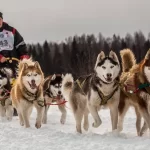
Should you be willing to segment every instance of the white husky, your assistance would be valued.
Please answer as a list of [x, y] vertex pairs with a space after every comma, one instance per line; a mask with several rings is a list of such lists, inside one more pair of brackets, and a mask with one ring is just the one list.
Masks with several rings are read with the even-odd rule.
[[118, 116], [118, 107], [120, 95], [120, 90], [118, 82], [119, 77], [120, 73], [120, 66], [119, 61], [116, 54], [112, 51], [110, 52], [108, 57], [106, 57], [103, 51], [98, 55], [94, 70], [96, 72], [88, 76], [82, 77], [81, 77], [76, 81], [74, 82], [71, 74], [67, 74], [64, 78], [62, 84], [62, 92], [65, 98], [65, 99], [69, 101], [73, 111], [76, 122], [76, 126], [77, 132], [82, 133], [81, 126], [81, 122], [84, 115], [84, 129], [88, 131], [89, 125], [88, 120], [88, 116], [89, 110], [92, 115], [95, 122], [91, 125], [96, 128], [100, 126], [102, 122], [98, 113], [98, 109], [99, 110], [103, 107], [109, 107], [110, 111], [111, 118], [112, 124], [112, 130], [114, 130], [117, 128]]

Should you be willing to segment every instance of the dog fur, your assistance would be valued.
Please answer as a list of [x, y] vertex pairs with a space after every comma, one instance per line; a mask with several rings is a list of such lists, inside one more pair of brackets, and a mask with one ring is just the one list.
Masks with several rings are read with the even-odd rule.
[[[132, 106], [135, 108], [136, 118], [137, 116], [136, 122], [136, 126], [137, 134], [140, 136], [142, 136], [145, 130], [147, 124], [150, 129], [150, 116], [148, 110], [148, 101], [146, 100], [145, 99], [143, 94], [141, 93], [147, 93], [147, 91], [146, 89], [142, 89], [135, 93], [129, 93], [128, 91], [133, 91], [135, 90], [135, 87], [137, 87], [141, 84], [150, 83], [150, 70], [149, 72], [150, 64], [150, 49], [147, 53], [144, 59], [138, 64], [136, 64], [136, 61], [134, 55], [132, 51], [128, 49], [125, 49], [120, 52], [122, 60], [123, 71], [120, 79], [121, 85], [122, 83], [121, 97], [119, 105], [119, 115], [118, 126], [118, 130], [121, 131], [123, 130], [123, 123], [125, 115], [129, 107]], [[143, 117], [145, 122], [145, 126], [141, 129], [141, 117]], [[127, 92], [124, 87], [127, 86], [128, 88], [128, 90]], [[132, 87], [129, 87], [128, 86], [128, 84], [132, 85]]]
[[[96, 73], [86, 76], [80, 77], [78, 80], [74, 81], [72, 75], [70, 74], [66, 74], [63, 80], [62, 85], [62, 92], [66, 100], [70, 102], [71, 109], [72, 108], [76, 123], [76, 131], [80, 133], [82, 133], [81, 125], [83, 116], [84, 116], [84, 124], [83, 126], [85, 130], [88, 130], [89, 126], [88, 117], [89, 112], [90, 112], [94, 120], [93, 127], [96, 128], [100, 126], [102, 122], [98, 113], [98, 111], [102, 108], [108, 108], [109, 106], [112, 124], [112, 130], [114, 130], [117, 128], [118, 116], [118, 107], [120, 96], [120, 89], [118, 85], [118, 80], [120, 73], [120, 64], [117, 56], [114, 51], [110, 51], [109, 56], [106, 57], [103, 51], [100, 51], [102, 52], [98, 55], [94, 70], [95, 72]], [[106, 99], [107, 95], [109, 99], [107, 99], [106, 103], [102, 104], [103, 100], [102, 96], [101, 98], [99, 94], [100, 92]]]
[[[50, 104], [54, 103], [58, 104], [58, 107], [61, 113], [60, 123], [63, 124], [65, 123], [66, 119], [67, 112], [66, 109], [65, 104], [59, 104], [62, 103], [64, 101], [63, 98], [63, 96], [61, 90], [62, 85], [62, 81], [64, 77], [64, 75], [62, 74], [56, 74], [49, 76], [46, 78], [45, 78], [43, 86], [44, 94], [44, 98], [46, 103], [45, 105], [45, 109], [43, 119], [43, 123], [46, 124], [47, 122], [47, 113], [50, 106], [49, 103]], [[48, 102], [49, 104], [47, 104]]]
[[5, 120], [5, 118], [9, 121], [11, 121], [13, 116], [13, 109], [12, 102], [10, 98], [10, 93], [9, 93], [11, 89], [11, 87], [9, 77], [9, 72], [6, 72], [8, 71], [3, 69], [5, 68], [1, 68], [0, 71], [0, 115], [2, 120]]
[[35, 62], [31, 59], [24, 59], [19, 63], [18, 70], [18, 77], [16, 80], [16, 82], [11, 91], [11, 97], [13, 106], [17, 109], [18, 117], [19, 115], [20, 124], [21, 126], [25, 125], [26, 129], [30, 127], [29, 118], [31, 114], [33, 106], [35, 106], [37, 110], [37, 116], [35, 126], [36, 128], [40, 128], [41, 126], [44, 109], [44, 105], [43, 90], [42, 84], [44, 80], [44, 76], [40, 66], [38, 62]]

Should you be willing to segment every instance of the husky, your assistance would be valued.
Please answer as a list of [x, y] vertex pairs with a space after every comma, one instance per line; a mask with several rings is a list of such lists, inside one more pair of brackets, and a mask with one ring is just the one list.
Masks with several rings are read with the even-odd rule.
[[[136, 118], [136, 126], [137, 134], [138, 136], [142, 136], [147, 128], [147, 126], [150, 130], [150, 115], [148, 110], [148, 106], [149, 100], [145, 100], [146, 94], [150, 95], [150, 87], [149, 89], [150, 81], [150, 49], [147, 53], [144, 59], [138, 64], [137, 65], [135, 57], [132, 51], [128, 49], [126, 49], [121, 51], [120, 52], [120, 53], [122, 61], [122, 65], [123, 71], [121, 75], [120, 80], [122, 86], [121, 91], [121, 97], [119, 105], [119, 111], [118, 130], [121, 132], [123, 129], [123, 123], [125, 115], [129, 107], [132, 106], [135, 108]], [[145, 122], [141, 130], [141, 117], [143, 117]], [[141, 85], [141, 89], [140, 87]]]
[[112, 126], [112, 130], [113, 130], [117, 129], [118, 115], [118, 107], [120, 96], [120, 92], [119, 81], [118, 81], [120, 73], [121, 70], [119, 61], [117, 56], [115, 52], [111, 51], [110, 50], [109, 56], [105, 56], [105, 54], [102, 50], [99, 55], [97, 57], [96, 63], [94, 69], [94, 73], [86, 76], [79, 77], [75, 82], [71, 74], [66, 74], [63, 80], [62, 85], [62, 92], [65, 99], [69, 101], [75, 118], [76, 124], [76, 130], [78, 133], [82, 133], [81, 126], [83, 115], [84, 117], [84, 123], [83, 128], [87, 131], [89, 127], [88, 117], [88, 115], [90, 112], [94, 120], [93, 127], [96, 128], [100, 126], [102, 122], [98, 112], [101, 108], [108, 108], [110, 109], [110, 113]]
[[18, 76], [13, 87], [12, 86], [11, 95], [12, 103], [13, 105], [16, 109], [19, 117], [20, 123], [21, 126], [25, 125], [26, 129], [30, 127], [29, 118], [31, 114], [33, 106], [35, 106], [37, 110], [37, 115], [35, 127], [38, 128], [40, 128], [41, 127], [42, 119], [44, 111], [44, 105], [43, 88], [42, 84], [44, 80], [44, 75], [38, 62], [35, 62], [31, 59], [25, 59], [21, 61], [20, 62], [18, 68]]
[[63, 124], [64, 124], [66, 120], [67, 111], [66, 110], [64, 101], [63, 96], [61, 91], [62, 83], [62, 82], [64, 75], [62, 74], [63, 75], [59, 74], [55, 74], [51, 76], [48, 76], [44, 81], [43, 87], [44, 93], [44, 98], [46, 102], [45, 106], [45, 110], [43, 118], [43, 123], [46, 124], [47, 122], [47, 113], [49, 108], [52, 103], [56, 102], [61, 113], [62, 113], [60, 121], [62, 125]]
[[11, 87], [9, 75], [9, 71], [7, 69], [3, 68], [1, 68], [0, 71], [0, 115], [2, 120], [4, 120], [6, 116], [6, 119], [9, 121], [13, 120], [12, 119], [14, 110], [13, 112], [13, 109], [12, 102], [10, 98], [10, 93]]

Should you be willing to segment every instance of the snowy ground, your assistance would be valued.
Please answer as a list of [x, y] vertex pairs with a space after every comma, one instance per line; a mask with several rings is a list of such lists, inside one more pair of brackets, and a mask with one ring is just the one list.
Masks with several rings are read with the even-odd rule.
[[[51, 106], [48, 116], [48, 125], [43, 125], [39, 130], [34, 127], [36, 112], [34, 109], [30, 120], [31, 128], [27, 129], [19, 125], [18, 117], [14, 117], [12, 122], [0, 122], [0, 150], [150, 150], [150, 139], [148, 133], [143, 137], [137, 137], [136, 133], [135, 124], [135, 118], [134, 111], [131, 109], [129, 110], [125, 119], [124, 128], [123, 132], [119, 135], [111, 133], [111, 128], [109, 112], [108, 110], [102, 110], [100, 113], [103, 123], [99, 128], [95, 129], [90, 126], [89, 132], [84, 132], [82, 135], [75, 132], [75, 123], [71, 110], [67, 109], [68, 113], [66, 123], [65, 125], [61, 125], [59, 121], [60, 119], [60, 113], [58, 110], [57, 106]], [[92, 121], [92, 117], [90, 115], [90, 125]]]

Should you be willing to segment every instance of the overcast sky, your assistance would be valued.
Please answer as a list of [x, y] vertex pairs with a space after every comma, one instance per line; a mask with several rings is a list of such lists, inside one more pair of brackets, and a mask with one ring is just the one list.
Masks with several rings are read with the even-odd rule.
[[100, 31], [104, 36], [112, 36], [114, 33], [123, 36], [128, 32], [132, 34], [136, 31], [141, 30], [147, 36], [148, 32], [150, 32], [150, 0], [0, 0], [0, 9], [4, 14], [4, 20], [17, 29], [23, 36], [26, 41], [43, 41], [46, 39], [49, 41], [60, 41], [65, 39], [66, 37], [75, 35], [76, 34], [80, 35], [83, 33], [93, 33], [97, 36]]

